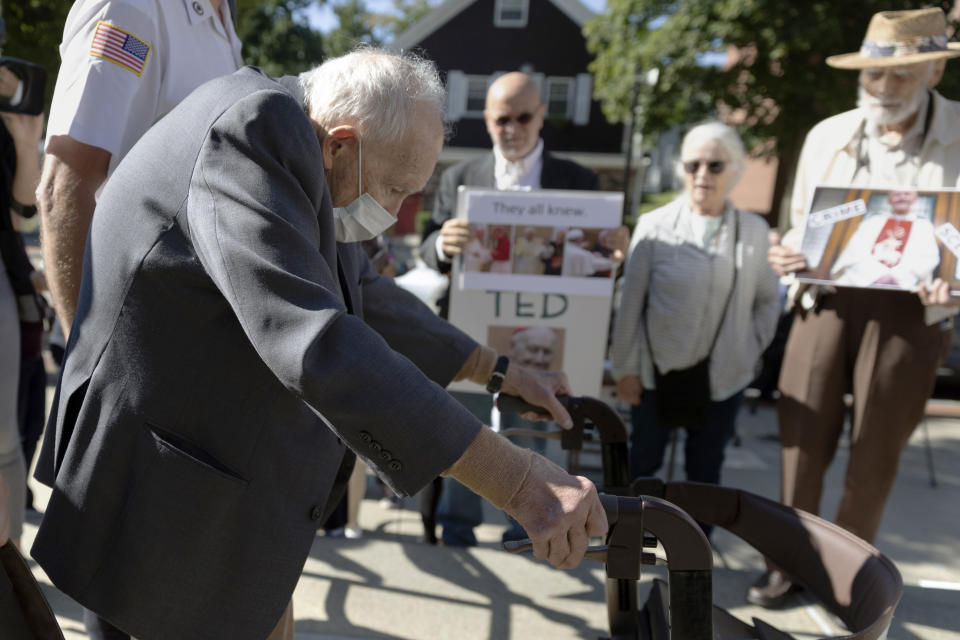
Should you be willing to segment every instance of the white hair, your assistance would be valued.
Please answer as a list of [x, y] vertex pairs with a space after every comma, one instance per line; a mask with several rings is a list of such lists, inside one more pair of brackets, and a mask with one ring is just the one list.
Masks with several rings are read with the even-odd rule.
[[678, 173], [683, 174], [682, 164], [683, 160], [692, 149], [708, 141], [717, 140], [726, 151], [729, 157], [733, 174], [732, 186], [737, 182], [743, 173], [746, 153], [743, 142], [735, 129], [719, 121], [708, 121], [695, 126], [686, 133], [682, 143]]
[[407, 131], [418, 106], [424, 106], [435, 111], [440, 121], [444, 118], [446, 93], [434, 63], [409, 53], [400, 54], [369, 46], [363, 46], [348, 54], [328, 60], [312, 70], [301, 74], [300, 81], [305, 93], [307, 112], [314, 121], [326, 130], [344, 124], [355, 126], [365, 138], [379, 144], [390, 144], [399, 141]]
[[540, 326], [534, 326], [515, 331], [511, 337], [511, 347], [516, 348], [522, 344], [526, 344], [532, 338], [538, 337], [548, 339], [552, 343], [556, 341], [556, 333], [552, 328]]

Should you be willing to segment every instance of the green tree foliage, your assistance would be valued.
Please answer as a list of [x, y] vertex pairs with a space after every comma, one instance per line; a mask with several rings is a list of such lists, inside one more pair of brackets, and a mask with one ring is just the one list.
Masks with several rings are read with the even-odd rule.
[[[645, 132], [657, 132], [673, 126], [693, 123], [726, 108], [740, 110], [745, 117], [740, 130], [747, 145], [756, 152], [775, 155], [781, 159], [773, 210], [777, 208], [806, 132], [819, 120], [855, 106], [858, 72], [831, 69], [823, 62], [828, 55], [858, 51], [871, 16], [879, 11], [892, 9], [889, 0], [860, 0], [851, 3], [832, 0], [608, 0], [604, 13], [591, 20], [584, 29], [589, 49], [596, 57], [590, 68], [595, 73], [595, 94], [609, 120], [626, 122], [629, 118], [635, 75], [657, 66], [661, 73], [655, 87], [642, 87], [638, 99], [644, 118], [637, 124]], [[949, 97], [960, 97], [960, 81], [954, 68], [937, 88]], [[704, 65], [704, 55], [736, 52], [726, 66]], [[896, 9], [922, 8], [931, 4], [930, 0], [900, 0]], [[948, 11], [953, 2], [937, 1]]]
[[52, 98], [53, 90], [60, 63], [59, 44], [62, 38], [64, 23], [71, 4], [60, 0], [19, 0], [15, 3], [8, 0], [3, 3], [3, 15], [7, 31], [7, 41], [3, 49], [3, 55], [15, 57], [41, 64], [46, 68], [48, 75], [46, 95], [47, 111]]
[[324, 52], [327, 57], [336, 57], [347, 53], [361, 43], [380, 45], [380, 39], [375, 36], [373, 15], [369, 12], [363, 0], [338, 0], [333, 3], [332, 8], [338, 20], [338, 26], [325, 35]]
[[314, 4], [313, 0], [238, 0], [237, 31], [243, 45], [243, 55], [245, 62], [259, 67], [272, 76], [300, 73], [322, 62], [324, 55], [324, 37], [317, 31], [311, 28], [303, 12], [309, 5]]
[[432, 10], [436, 3], [429, 0], [392, 0], [392, 11], [373, 14], [373, 21], [378, 33], [382, 33], [383, 41], [390, 41], [401, 34], [416, 22], [427, 15]]

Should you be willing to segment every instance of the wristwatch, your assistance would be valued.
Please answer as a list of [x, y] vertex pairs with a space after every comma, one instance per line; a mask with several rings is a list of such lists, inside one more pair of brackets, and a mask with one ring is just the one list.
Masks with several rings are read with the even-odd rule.
[[500, 355], [497, 360], [489, 381], [487, 382], [486, 389], [491, 394], [499, 392], [504, 381], [507, 368], [509, 364], [508, 356]]

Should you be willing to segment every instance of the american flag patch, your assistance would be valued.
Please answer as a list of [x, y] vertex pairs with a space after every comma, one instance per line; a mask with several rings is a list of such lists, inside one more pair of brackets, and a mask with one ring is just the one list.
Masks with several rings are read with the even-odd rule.
[[99, 21], [94, 35], [90, 50], [90, 54], [107, 60], [131, 71], [140, 77], [145, 66], [151, 47], [148, 43], [133, 35], [105, 21]]

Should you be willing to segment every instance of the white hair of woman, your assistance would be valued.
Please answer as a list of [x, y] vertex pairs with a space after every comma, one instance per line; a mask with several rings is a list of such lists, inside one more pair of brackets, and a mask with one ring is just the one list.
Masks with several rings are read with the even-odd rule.
[[681, 147], [680, 161], [678, 163], [678, 174], [682, 175], [683, 171], [682, 163], [691, 151], [707, 141], [716, 140], [724, 148], [730, 159], [730, 163], [733, 174], [733, 178], [730, 183], [731, 189], [743, 174], [746, 152], [744, 145], [738, 133], [730, 126], [718, 121], [708, 121], [692, 127], [684, 137]]
[[341, 124], [350, 124], [356, 127], [364, 138], [378, 144], [391, 144], [401, 139], [408, 127], [418, 106], [424, 105], [435, 110], [441, 120], [445, 114], [446, 92], [434, 63], [409, 53], [396, 53], [369, 46], [363, 46], [348, 54], [329, 60], [312, 70], [301, 74], [300, 81], [305, 93], [307, 111], [312, 120], [325, 129]]

